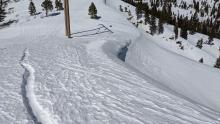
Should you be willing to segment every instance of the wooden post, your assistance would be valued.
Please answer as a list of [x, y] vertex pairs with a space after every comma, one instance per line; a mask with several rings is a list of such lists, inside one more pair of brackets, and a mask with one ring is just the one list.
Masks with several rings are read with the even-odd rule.
[[65, 26], [66, 30], [65, 28], [66, 32], [66, 37], [67, 35], [69, 39], [71, 36], [70, 22], [69, 8], [69, 0], [64, 0], [64, 10], [65, 22]]

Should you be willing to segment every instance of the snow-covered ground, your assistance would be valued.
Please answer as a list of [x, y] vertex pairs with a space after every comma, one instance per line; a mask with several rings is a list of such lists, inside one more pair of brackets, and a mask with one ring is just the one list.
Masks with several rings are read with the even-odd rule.
[[[203, 58], [203, 64], [209, 65], [213, 67], [215, 64], [217, 59], [220, 55], [220, 40], [215, 38], [213, 40], [213, 44], [215, 45], [208, 45], [206, 42], [208, 41], [208, 37], [209, 36], [198, 33], [192, 34], [194, 35], [188, 34], [188, 39], [186, 40], [180, 37], [180, 28], [179, 31], [179, 35], [178, 39], [175, 40], [174, 37], [175, 35], [173, 30], [174, 28], [173, 26], [166, 24], [164, 24], [164, 33], [159, 35], [155, 35], [156, 40], [153, 40], [165, 48], [173, 52], [190, 59], [195, 61], [199, 62], [200, 59]], [[116, 2], [112, 5], [116, 6], [114, 7], [119, 10], [119, 5], [122, 5], [123, 10], [126, 6], [127, 8], [127, 9], [131, 11], [131, 16], [128, 16], [128, 12], [123, 12], [123, 14], [126, 18], [130, 18], [131, 19], [130, 22], [137, 24], [136, 14], [135, 9], [136, 8], [126, 3], [121, 2], [118, 6], [118, 3]], [[139, 23], [138, 26], [141, 29], [147, 32], [150, 32], [150, 24], [149, 26], [148, 22], [146, 26], [144, 23], [144, 14], [142, 19], [141, 17], [138, 21], [140, 22], [141, 20], [143, 23]], [[202, 49], [197, 48], [196, 45], [199, 39], [200, 40], [202, 39], [203, 41], [203, 45]], [[158, 24], [158, 18], [156, 24], [157, 26]], [[181, 48], [182, 46], [182, 50]]]
[[[204, 44], [202, 49], [195, 47], [198, 40], [202, 38], [207, 40], [209, 38], [206, 36], [198, 33], [193, 35], [189, 35], [188, 41], [180, 37], [176, 40], [172, 39], [174, 36], [173, 30], [173, 26], [165, 24], [164, 27], [165, 29], [162, 35], [157, 35], [152, 36], [147, 33], [144, 33], [143, 31], [149, 32], [149, 24], [139, 24], [138, 28], [139, 27], [147, 37], [140, 37], [137, 42], [133, 43], [129, 48], [126, 60], [127, 63], [136, 68], [142, 72], [157, 80], [162, 84], [191, 99], [197, 102], [197, 103], [205, 105], [215, 110], [216, 109], [220, 112], [219, 100], [220, 97], [218, 92], [220, 87], [219, 83], [220, 79], [218, 76], [220, 72], [219, 69], [212, 68], [216, 60], [219, 55], [220, 42], [218, 38], [213, 41], [214, 45], [210, 45]], [[137, 23], [135, 12], [135, 8], [132, 6], [121, 2], [122, 8], [126, 7], [131, 11], [134, 16], [131, 21], [133, 23]], [[203, 62], [207, 65], [203, 65], [197, 61], [202, 58], [207, 62]], [[181, 42], [182, 49], [178, 46], [180, 45], [175, 42]], [[127, 16], [129, 15], [125, 12], [122, 12]]]
[[[180, 89], [180, 93], [176, 93], [174, 89], [170, 90], [167, 86], [161, 85], [161, 80], [166, 76], [171, 76], [176, 80], [175, 75], [170, 75], [175, 72], [177, 68], [168, 73], [164, 74], [164, 70], [170, 67], [169, 63], [166, 68], [156, 68], [167, 64], [168, 58], [176, 62], [169, 62], [176, 64], [176, 68], [180, 60], [187, 64], [182, 69], [187, 69], [182, 72], [191, 73], [188, 69], [193, 64], [196, 69], [200, 69], [205, 72], [219, 74], [218, 70], [198, 64], [181, 56], [171, 53], [153, 42], [148, 44], [147, 40], [156, 40], [153, 38], [143, 33], [127, 21], [125, 16], [114, 9], [122, 1], [116, 0], [109, 0], [107, 6], [103, 4], [103, 0], [94, 0], [100, 16], [103, 17], [99, 20], [91, 20], [87, 14], [88, 7], [91, 3], [86, 0], [76, 0], [70, 1], [71, 22], [72, 32], [84, 31], [99, 27], [99, 24], [103, 24], [111, 29], [114, 33], [106, 33], [95, 35], [68, 39], [64, 36], [63, 12], [55, 16], [43, 17], [43, 13], [33, 18], [28, 16], [27, 11], [23, 11], [24, 5], [28, 5], [29, 1], [23, 0], [14, 5], [17, 14], [11, 15], [11, 19], [17, 17], [19, 22], [8, 27], [0, 30], [0, 100], [0, 123], [5, 124], [36, 124], [40, 123], [45, 124], [110, 124], [146, 124], [150, 123], [163, 124], [216, 124], [220, 123], [218, 109], [219, 98], [217, 93], [210, 95], [210, 101], [200, 100], [205, 103], [198, 103], [199, 99], [193, 99], [196, 95], [192, 93], [192, 97], [189, 98], [181, 94], [183, 90], [189, 94], [188, 89]], [[131, 41], [134, 43], [128, 53], [128, 59], [134, 54], [134, 65], [131, 60], [128, 65], [117, 58], [117, 54], [120, 48]], [[148, 56], [158, 66], [147, 66], [153, 63], [149, 60], [147, 65], [142, 68], [152, 70], [151, 74], [146, 73], [144, 74], [133, 68], [138, 60], [144, 59]], [[139, 47], [141, 52], [136, 54], [137, 45], [147, 45]], [[164, 75], [154, 75], [154, 72], [162, 72]], [[201, 98], [206, 98], [202, 91], [197, 93], [203, 97]], [[203, 91], [210, 90], [208, 85], [200, 85], [207, 88]], [[167, 56], [166, 61], [157, 58], [163, 58], [163, 55]], [[216, 111], [208, 107], [216, 105]], [[41, 1], [34, 1], [36, 5], [40, 5]], [[188, 77], [184, 77], [179, 80], [187, 78], [186, 82], [188, 85]], [[214, 91], [219, 88], [219, 85], [212, 89]], [[161, 51], [165, 54], [158, 54], [153, 54]], [[144, 53], [146, 49], [152, 51]], [[212, 101], [215, 96], [217, 101]], [[180, 73], [177, 76], [185, 76]], [[206, 78], [202, 74], [201, 79]], [[213, 79], [220, 79], [217, 76]], [[179, 84], [169, 86], [179, 86]], [[159, 80], [154, 79], [157, 76]], [[164, 80], [166, 84], [168, 80]], [[195, 70], [192, 73], [199, 71]], [[206, 105], [210, 103], [210, 106]]]

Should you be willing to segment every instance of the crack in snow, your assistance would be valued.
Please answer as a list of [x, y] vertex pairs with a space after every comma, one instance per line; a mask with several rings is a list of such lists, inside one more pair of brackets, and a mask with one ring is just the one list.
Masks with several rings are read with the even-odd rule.
[[128, 49], [128, 48], [131, 43], [131, 41], [127, 42], [125, 46], [124, 46], [120, 49], [118, 54], [117, 57], [123, 61], [125, 62], [126, 56]]
[[22, 93], [23, 101], [28, 112], [32, 118], [35, 124], [57, 124], [56, 120], [55, 120], [51, 118], [49, 113], [42, 108], [42, 107], [39, 102], [38, 102], [34, 92], [35, 74], [34, 76], [35, 71], [33, 67], [29, 64], [28, 59], [29, 53], [28, 49], [25, 49], [22, 57], [20, 61], [21, 66], [25, 69], [25, 71], [23, 75], [22, 88]]

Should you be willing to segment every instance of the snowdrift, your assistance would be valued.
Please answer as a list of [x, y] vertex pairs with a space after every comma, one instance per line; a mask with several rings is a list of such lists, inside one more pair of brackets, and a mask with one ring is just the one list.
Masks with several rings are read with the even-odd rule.
[[155, 42], [157, 39], [146, 33], [147, 36], [142, 36], [135, 42], [130, 46], [127, 55], [125, 62], [139, 70], [143, 73], [153, 78], [158, 81], [162, 84], [178, 93], [179, 93], [192, 100], [198, 104], [211, 108], [220, 112], [220, 89], [219, 91], [220, 85], [220, 70], [201, 64], [179, 55], [170, 51], [166, 48], [161, 46]]

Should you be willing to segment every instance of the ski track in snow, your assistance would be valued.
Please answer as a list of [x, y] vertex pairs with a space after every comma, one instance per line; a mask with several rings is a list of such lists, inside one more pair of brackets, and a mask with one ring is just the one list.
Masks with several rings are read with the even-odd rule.
[[34, 92], [35, 74], [34, 76], [35, 71], [33, 67], [29, 64], [28, 59], [29, 53], [28, 49], [25, 49], [22, 57], [20, 61], [21, 61], [21, 65], [25, 70], [24, 74], [23, 75], [22, 92], [24, 103], [27, 109], [27, 110], [32, 118], [35, 124], [57, 124], [57, 123], [53, 118], [52, 120], [48, 112], [46, 112], [38, 102]]

